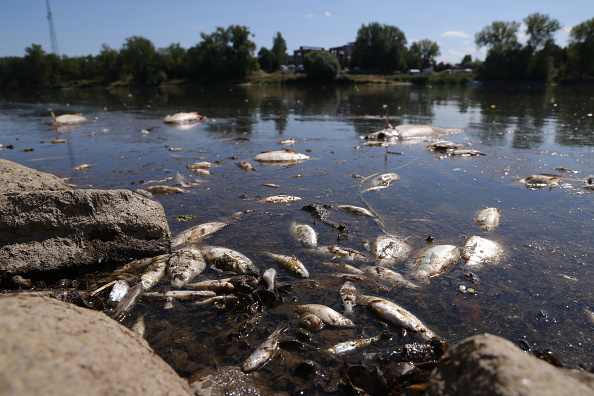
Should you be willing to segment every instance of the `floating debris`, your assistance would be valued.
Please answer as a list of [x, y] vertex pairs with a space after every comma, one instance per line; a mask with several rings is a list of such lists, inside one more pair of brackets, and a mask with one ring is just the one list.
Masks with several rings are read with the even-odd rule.
[[58, 126], [73, 125], [85, 123], [89, 121], [88, 119], [83, 116], [79, 114], [66, 114], [55, 117], [53, 111], [51, 111], [53, 117], [53, 121], [49, 125]]
[[130, 289], [130, 288], [127, 282], [123, 280], [117, 280], [114, 284], [110, 293], [108, 297], [108, 303], [111, 305], [115, 305], [123, 299]]
[[429, 144], [426, 148], [426, 150], [432, 152], [439, 151], [443, 151], [447, 152], [464, 147], [464, 146], [465, 145], [445, 140], [440, 140]]
[[89, 164], [82, 164], [77, 166], [73, 169], [76, 171], [83, 171], [88, 169], [93, 165]]
[[143, 287], [142, 283], [138, 283], [128, 291], [124, 297], [120, 300], [113, 313], [112, 317], [118, 321], [118, 322], [122, 322], [125, 318], [137, 304], [143, 294]]
[[350, 316], [354, 315], [353, 309], [356, 304], [357, 297], [358, 293], [357, 287], [351, 281], [346, 281], [341, 287], [339, 291], [342, 302], [343, 302], [345, 315]]
[[197, 114], [197, 112], [183, 113], [177, 113], [173, 115], [168, 115], [164, 118], [164, 122], [172, 124], [180, 124], [197, 122], [202, 120], [206, 117]]
[[294, 202], [302, 200], [302, 198], [301, 197], [286, 195], [278, 195], [274, 196], [271, 196], [266, 198], [262, 200], [262, 202], [271, 203], [285, 203]]
[[254, 160], [261, 162], [299, 162], [305, 160], [310, 159], [310, 157], [304, 154], [298, 153], [294, 151], [285, 149], [282, 151], [270, 151], [261, 153], [255, 156]]
[[474, 149], [455, 149], [448, 153], [453, 156], [485, 156], [486, 154], [478, 150]]
[[490, 231], [498, 227], [501, 216], [501, 210], [497, 208], [490, 207], [482, 210], [477, 213], [474, 218], [474, 222], [481, 228], [485, 230]]
[[389, 127], [374, 133], [370, 134], [365, 137], [368, 141], [393, 141], [413, 139], [420, 139], [442, 135], [447, 135], [460, 133], [464, 130], [458, 129], [437, 127], [426, 125], [416, 125], [405, 124], [394, 127]]
[[297, 140], [292, 138], [288, 139], [286, 139], [281, 141], [280, 144], [283, 145], [293, 145], [297, 143]]
[[70, 142], [70, 140], [64, 139], [56, 139], [49, 142], [52, 144], [62, 144]]

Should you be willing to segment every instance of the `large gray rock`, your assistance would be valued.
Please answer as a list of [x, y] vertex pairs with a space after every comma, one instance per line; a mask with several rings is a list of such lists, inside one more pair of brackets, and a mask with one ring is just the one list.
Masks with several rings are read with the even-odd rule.
[[527, 354], [511, 342], [491, 334], [482, 334], [465, 339], [444, 356], [432, 373], [426, 395], [430, 396], [455, 395], [540, 395], [594, 395], [594, 375], [555, 367], [544, 361]]
[[54, 175], [47, 173], [41, 172], [7, 160], [0, 159], [0, 193], [23, 191], [35, 191], [46, 190], [53, 191], [70, 190], [72, 189], [66, 182]]
[[170, 235], [166, 217], [162, 205], [128, 190], [71, 190], [67, 191], [38, 191], [0, 194], [0, 279], [16, 274], [27, 274], [44, 271], [61, 271], [67, 269], [84, 267], [86, 271], [99, 268], [102, 264], [124, 262], [165, 253], [170, 248]]
[[21, 295], [0, 297], [0, 395], [188, 395], [192, 394], [186, 381], [180, 378], [150, 347], [146, 341], [104, 314], [46, 297]]

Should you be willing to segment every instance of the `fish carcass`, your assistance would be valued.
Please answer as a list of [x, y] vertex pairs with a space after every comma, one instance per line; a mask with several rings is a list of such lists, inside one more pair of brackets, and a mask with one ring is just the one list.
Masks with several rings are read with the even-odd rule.
[[145, 291], [149, 290], [165, 277], [167, 269], [167, 262], [169, 257], [168, 253], [163, 255], [159, 256], [150, 264], [146, 270], [141, 276], [141, 282]]
[[465, 145], [445, 140], [439, 140], [428, 145], [425, 149], [427, 151], [433, 152], [438, 151], [443, 151], [447, 152], [464, 147], [464, 146]]
[[259, 273], [258, 269], [248, 257], [236, 251], [227, 248], [219, 247], [208, 247], [202, 250], [202, 253], [205, 260], [216, 268], [223, 271], [231, 271], [240, 274], [249, 274], [258, 276]]
[[306, 246], [313, 247], [317, 246], [317, 233], [310, 225], [293, 223], [292, 222], [290, 230], [292, 235], [298, 240]]
[[463, 131], [462, 129], [445, 128], [426, 125], [416, 125], [404, 124], [393, 127], [389, 127], [374, 133], [370, 134], [365, 137], [368, 141], [392, 141], [414, 139], [420, 139], [459, 133]]
[[400, 326], [417, 334], [424, 340], [430, 340], [437, 335], [429, 329], [423, 322], [410, 312], [393, 302], [383, 298], [366, 295], [363, 295], [358, 297], [358, 302], [363, 305], [364, 305], [377, 315], [387, 321], [395, 325]]
[[202, 240], [220, 230], [228, 225], [227, 223], [219, 222], [210, 222], [195, 226], [185, 230], [176, 236], [172, 241], [171, 249], [174, 249], [179, 246], [190, 243], [194, 243]]
[[262, 276], [263, 279], [266, 283], [268, 287], [267, 290], [270, 291], [274, 291], [275, 289], [275, 285], [277, 276], [277, 272], [274, 268], [270, 268], [266, 270], [265, 270]]
[[368, 338], [352, 340], [339, 343], [326, 350], [326, 351], [336, 355], [340, 355], [345, 354], [370, 345], [379, 341], [391, 338], [393, 336], [387, 330], [376, 336]]
[[488, 231], [492, 230], [498, 227], [501, 216], [501, 210], [499, 209], [491, 207], [482, 210], [477, 213], [474, 218], [474, 222], [481, 228]]
[[337, 205], [336, 207], [341, 210], [347, 213], [349, 213], [360, 216], [375, 217], [375, 215], [369, 210], [361, 207], [350, 205]]
[[304, 264], [295, 257], [288, 256], [280, 254], [271, 253], [267, 253], [268, 256], [273, 259], [276, 263], [280, 265], [287, 271], [293, 274], [303, 278], [309, 278], [309, 273], [307, 269]]
[[261, 153], [255, 156], [254, 160], [261, 162], [268, 162], [272, 163], [279, 162], [277, 163], [290, 162], [300, 162], [304, 160], [310, 159], [310, 157], [304, 154], [298, 153], [294, 151], [285, 149], [282, 151], [269, 151]]
[[559, 180], [556, 176], [538, 175], [530, 175], [520, 180], [520, 183], [524, 183], [527, 188], [537, 189], [556, 186], [559, 184]]
[[54, 126], [74, 125], [83, 123], [88, 122], [88, 119], [78, 114], [66, 114], [55, 117], [54, 117], [52, 122], [50, 124]]
[[195, 112], [186, 113], [180, 112], [182, 113], [177, 113], [173, 115], [167, 115], [164, 120], [165, 123], [176, 124], [181, 124], [195, 122], [203, 120], [206, 117], [199, 115]]
[[207, 265], [200, 251], [198, 249], [188, 249], [177, 250], [171, 254], [168, 260], [168, 269], [171, 280], [172, 287], [180, 288], [192, 281], [195, 277], [199, 275], [206, 269]]
[[306, 304], [302, 305], [298, 305], [294, 307], [295, 311], [302, 313], [310, 313], [320, 318], [325, 324], [338, 327], [354, 327], [354, 323], [349, 319], [339, 313], [333, 309], [327, 306], [319, 304]]
[[424, 249], [419, 252], [411, 259], [406, 263], [406, 267], [411, 273], [410, 277], [419, 281], [423, 281], [427, 282], [431, 278], [441, 274], [451, 268], [458, 261], [460, 253], [458, 247], [451, 245], [435, 245]]
[[370, 191], [375, 191], [389, 187], [393, 182], [399, 180], [400, 176], [395, 173], [384, 173], [372, 179], [371, 184], [373, 186], [361, 192], [364, 193]]
[[352, 316], [353, 314], [353, 309], [356, 304], [357, 297], [358, 291], [356, 285], [349, 281], [347, 281], [341, 286], [340, 291], [340, 296], [344, 306], [345, 315]]
[[371, 275], [379, 279], [392, 287], [402, 287], [402, 286], [414, 289], [419, 287], [419, 286], [407, 279], [401, 274], [388, 268], [380, 266], [362, 266], [361, 268], [364, 273]]
[[271, 203], [287, 203], [294, 202], [302, 200], [302, 198], [301, 197], [286, 195], [277, 195], [275, 196], [270, 196], [262, 200], [262, 202]]
[[255, 370], [261, 367], [270, 360], [279, 348], [279, 341], [281, 333], [287, 329], [288, 325], [283, 325], [278, 328], [268, 336], [266, 340], [247, 358], [242, 367], [242, 370], [247, 373]]
[[381, 265], [388, 266], [407, 258], [411, 250], [410, 246], [404, 239], [386, 235], [381, 235], [376, 238], [372, 246], [372, 252], [378, 260]]
[[462, 250], [461, 256], [466, 261], [466, 265], [471, 266], [478, 266], [484, 263], [497, 261], [503, 252], [503, 249], [501, 245], [488, 239], [477, 236], [473, 236], [468, 238]]

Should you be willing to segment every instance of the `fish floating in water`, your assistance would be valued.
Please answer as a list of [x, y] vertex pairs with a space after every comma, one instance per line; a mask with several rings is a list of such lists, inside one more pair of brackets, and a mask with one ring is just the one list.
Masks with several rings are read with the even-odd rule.
[[169, 256], [168, 263], [168, 269], [172, 286], [178, 288], [182, 288], [205, 270], [207, 265], [200, 251], [196, 249], [189, 248], [175, 251]]
[[225, 227], [229, 224], [228, 223], [220, 222], [209, 222], [192, 227], [183, 231], [175, 237], [172, 241], [171, 249], [174, 249], [181, 245], [198, 242], [206, 238]]
[[292, 235], [299, 241], [305, 245], [311, 247], [316, 247], [318, 243], [317, 233], [310, 225], [302, 224], [292, 223], [290, 229]]
[[559, 184], [559, 180], [556, 176], [538, 175], [531, 175], [519, 180], [519, 182], [525, 184], [527, 188], [535, 189], [539, 189], [544, 188], [557, 186]]
[[275, 196], [271, 196], [263, 199], [262, 202], [269, 203], [287, 203], [294, 202], [302, 200], [302, 198], [301, 197], [286, 195], [277, 195]]
[[269, 151], [261, 153], [255, 156], [254, 160], [261, 162], [268, 162], [272, 163], [279, 162], [277, 163], [290, 162], [300, 162], [304, 160], [310, 159], [310, 157], [304, 154], [298, 153], [294, 151], [285, 149], [282, 151]]
[[141, 276], [141, 282], [145, 291], [148, 291], [165, 277], [167, 269], [167, 262], [169, 255], [167, 254], [156, 257]]
[[241, 161], [237, 163], [237, 166], [241, 168], [242, 170], [246, 171], [253, 170], [251, 171], [256, 171], [256, 170], [249, 162], [245, 161]]
[[280, 336], [288, 327], [286, 324], [278, 328], [268, 336], [266, 340], [247, 358], [242, 367], [242, 370], [247, 373], [255, 370], [261, 367], [271, 359], [279, 348], [279, 342]]
[[464, 147], [464, 146], [465, 145], [445, 140], [439, 140], [428, 145], [425, 149], [427, 151], [433, 152], [438, 151], [447, 152]]
[[154, 186], [150, 186], [145, 189], [145, 191], [151, 194], [156, 195], [163, 195], [178, 194], [185, 193], [186, 191], [178, 187], [162, 185], [156, 185]]
[[376, 238], [372, 246], [372, 252], [379, 261], [381, 265], [388, 266], [407, 258], [411, 250], [410, 246], [404, 239], [386, 235], [381, 235]]
[[474, 218], [474, 222], [481, 228], [485, 230], [490, 231], [498, 227], [501, 216], [501, 210], [496, 208], [491, 207], [482, 210], [477, 213]]
[[[58, 126], [75, 125], [85, 123], [89, 121], [86, 117], [82, 116], [79, 114], [65, 114], [57, 117], [53, 117], [53, 120], [49, 125]], [[51, 115], [53, 116], [53, 110]]]
[[195, 112], [186, 113], [180, 112], [182, 113], [177, 113], [173, 115], [167, 115], [164, 119], [164, 123], [175, 124], [180, 124], [196, 122], [203, 120], [206, 117], [199, 115]]
[[375, 215], [369, 210], [361, 207], [350, 205], [338, 205], [337, 208], [347, 213], [348, 213], [360, 216], [375, 217]]
[[202, 250], [202, 253], [206, 261], [218, 269], [224, 271], [231, 271], [240, 274], [247, 274], [258, 275], [259, 273], [258, 269], [248, 257], [236, 251], [222, 247], [208, 247]]
[[407, 279], [401, 274], [388, 268], [383, 267], [379, 266], [362, 266], [361, 269], [364, 273], [371, 275], [384, 282], [392, 287], [406, 287], [414, 289], [419, 288], [419, 286]]
[[336, 344], [326, 350], [328, 352], [332, 354], [338, 355], [342, 355], [363, 348], [372, 344], [380, 341], [390, 339], [392, 336], [389, 331], [385, 330], [380, 334], [376, 336], [368, 338], [352, 340], [347, 341]]
[[310, 313], [320, 318], [324, 324], [333, 326], [338, 327], [354, 327], [354, 323], [349, 319], [339, 313], [333, 309], [327, 306], [319, 304], [305, 304], [303, 305], [298, 305], [294, 307], [294, 310], [301, 313]]
[[341, 287], [339, 291], [342, 302], [343, 302], [345, 315], [350, 316], [354, 315], [353, 309], [356, 304], [357, 297], [358, 291], [356, 285], [349, 281], [346, 281]]
[[496, 242], [490, 240], [479, 236], [473, 236], [468, 238], [462, 250], [461, 254], [462, 258], [466, 261], [466, 265], [471, 266], [478, 266], [488, 262], [496, 262], [503, 252], [502, 246]]
[[430, 340], [437, 335], [429, 329], [423, 322], [410, 312], [397, 304], [384, 298], [367, 295], [363, 295], [358, 297], [358, 302], [368, 308], [378, 316], [393, 324], [404, 328], [415, 333], [423, 339], [426, 340]]
[[271, 253], [267, 253], [267, 255], [289, 272], [302, 278], [309, 278], [309, 273], [307, 269], [303, 263], [297, 259], [297, 258], [280, 254]]
[[394, 183], [392, 182], [399, 180], [400, 176], [395, 173], [386, 173], [379, 175], [372, 179], [371, 183], [372, 187], [362, 191], [362, 193], [380, 190], [388, 187]]
[[426, 125], [416, 125], [405, 124], [394, 127], [389, 127], [374, 133], [368, 135], [364, 138], [369, 141], [393, 141], [415, 139], [421, 139], [431, 137], [460, 133], [464, 130], [460, 129], [445, 128]]
[[274, 268], [270, 268], [265, 271], [264, 272], [262, 276], [263, 279], [266, 283], [268, 288], [266, 289], [269, 291], [274, 291], [276, 283], [277, 273], [277, 272]]
[[451, 245], [434, 245], [420, 251], [411, 259], [405, 264], [411, 274], [410, 277], [419, 281], [428, 282], [430, 278], [437, 276], [448, 270], [458, 261], [460, 253], [458, 247]]

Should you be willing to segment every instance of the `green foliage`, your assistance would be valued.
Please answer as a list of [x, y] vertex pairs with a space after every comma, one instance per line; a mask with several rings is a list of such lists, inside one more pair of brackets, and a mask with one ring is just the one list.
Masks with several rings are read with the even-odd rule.
[[533, 13], [523, 20], [526, 25], [526, 32], [529, 37], [527, 45], [533, 52], [542, 50], [548, 45], [554, 44], [553, 38], [553, 34], [561, 28], [560, 24], [556, 19], [552, 19], [547, 15], [537, 13]]
[[428, 68], [435, 64], [435, 58], [441, 54], [437, 43], [427, 39], [425, 39], [413, 43], [409, 49], [406, 58], [408, 69], [423, 69]]
[[570, 34], [570, 41], [568, 49], [569, 61], [569, 68], [572, 69], [574, 76], [580, 79], [587, 77], [594, 77], [594, 18], [593, 18], [573, 27]]
[[159, 49], [160, 61], [162, 70], [160, 74], [166, 76], [166, 78], [174, 79], [185, 78], [185, 66], [186, 50], [181, 47], [179, 43], [175, 43], [166, 48]]
[[48, 58], [43, 50], [41, 45], [33, 44], [25, 49], [26, 54], [24, 58], [24, 70], [23, 70], [21, 82], [23, 86], [34, 86], [34, 87], [46, 85], [50, 83], [50, 77], [52, 74], [52, 63]]
[[275, 59], [278, 64], [277, 69], [281, 65], [287, 64], [287, 48], [286, 43], [279, 31], [275, 37], [274, 36], [273, 42], [273, 46], [271, 51]]
[[491, 25], [486, 27], [475, 35], [475, 44], [480, 47], [484, 46], [492, 48], [490, 49], [496, 48], [505, 49], [511, 47], [515, 47], [517, 44], [517, 32], [520, 26], [519, 22], [508, 22], [495, 21]]
[[333, 55], [325, 51], [312, 51], [305, 56], [303, 64], [305, 73], [308, 79], [315, 81], [335, 81], [339, 75], [341, 69], [337, 58]]
[[267, 71], [273, 71], [279, 69], [279, 64], [274, 55], [271, 51], [263, 47], [262, 47], [258, 53], [258, 63], [260, 64], [260, 68]]
[[243, 26], [233, 25], [226, 29], [219, 27], [210, 35], [202, 33], [202, 42], [188, 50], [187, 76], [192, 79], [205, 82], [231, 81], [245, 78], [249, 72], [257, 69], [257, 61], [253, 54], [256, 48], [255, 44], [249, 40], [249, 28]]
[[396, 70], [404, 70], [406, 66], [406, 39], [404, 33], [396, 27], [388, 25], [381, 25], [378, 23], [372, 23], [368, 25], [364, 25], [358, 30], [356, 39], [353, 50], [351, 66], [363, 68], [363, 70], [385, 72], [391, 73]]
[[139, 36], [133, 36], [128, 38], [120, 51], [120, 55], [122, 66], [124, 72], [131, 75], [134, 81], [140, 83], [148, 83], [149, 79], [159, 71], [159, 56], [154, 46], [150, 40]]
[[120, 76], [121, 69], [119, 55], [117, 51], [113, 49], [111, 49], [108, 45], [104, 43], [101, 48], [101, 50], [97, 58], [97, 63], [100, 70], [101, 79], [105, 82], [112, 82], [118, 80]]

